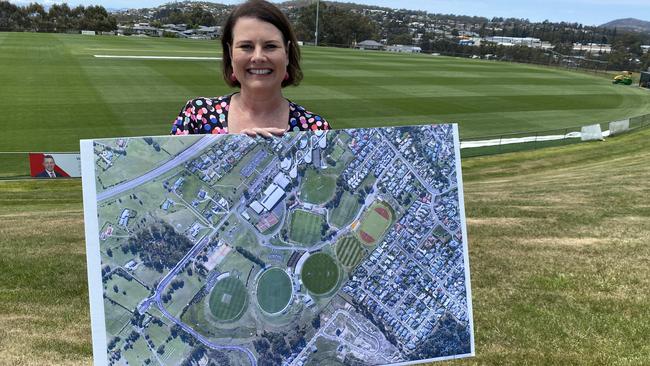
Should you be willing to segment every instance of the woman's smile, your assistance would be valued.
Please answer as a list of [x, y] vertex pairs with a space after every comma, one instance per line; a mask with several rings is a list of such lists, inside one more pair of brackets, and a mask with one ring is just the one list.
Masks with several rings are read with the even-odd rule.
[[232, 69], [244, 92], [248, 90], [263, 91], [267, 93], [280, 93], [281, 86], [287, 69], [288, 59], [286, 44], [282, 34], [279, 29], [269, 23], [261, 21], [255, 18], [241, 17], [235, 24], [233, 28], [233, 43], [231, 49]]

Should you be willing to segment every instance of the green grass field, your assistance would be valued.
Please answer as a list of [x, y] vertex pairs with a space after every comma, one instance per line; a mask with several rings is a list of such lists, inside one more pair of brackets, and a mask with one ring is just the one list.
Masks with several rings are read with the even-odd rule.
[[[284, 89], [287, 97], [325, 116], [335, 128], [362, 127], [447, 121], [459, 121], [463, 137], [490, 135], [505, 132], [539, 130], [613, 120], [650, 112], [647, 93], [636, 88], [611, 85], [608, 78], [544, 67], [455, 58], [371, 52], [343, 49], [304, 47], [303, 52], [304, 81], [300, 87]], [[0, 151], [79, 151], [78, 139], [122, 136], [168, 134], [171, 123], [186, 100], [198, 96], [217, 96], [231, 91], [220, 78], [219, 61], [104, 59], [93, 55], [165, 56], [195, 56], [220, 57], [221, 51], [217, 41], [211, 41], [24, 33], [0, 33], [0, 109], [7, 112], [0, 122], [3, 133]]]
[[336, 254], [338, 259], [345, 267], [352, 268], [354, 267], [362, 260], [366, 253], [363, 246], [355, 236], [351, 235], [342, 238], [337, 242], [336, 247]]
[[265, 271], [258, 280], [257, 289], [257, 301], [261, 308], [266, 312], [272, 314], [279, 312], [287, 305], [291, 297], [292, 291], [292, 286], [291, 281], [286, 273], [282, 269], [276, 268], [272, 268]]
[[[361, 219], [361, 223], [357, 232], [357, 234], [362, 243], [369, 245], [374, 245], [379, 241], [392, 221], [393, 215], [393, 211], [388, 204], [381, 202], [374, 202], [367, 210]], [[379, 214], [377, 210], [381, 210], [385, 213], [386, 217]]]
[[358, 212], [360, 207], [357, 197], [346, 191], [342, 195], [341, 200], [338, 206], [333, 209], [330, 213], [330, 222], [334, 225], [338, 227], [342, 227], [351, 223], [352, 220], [354, 219]]
[[[462, 161], [468, 222], [477, 358], [445, 363], [451, 365], [644, 365], [650, 357], [647, 335], [650, 331], [650, 205], [649, 129], [596, 143], [580, 144]], [[286, 96], [327, 117], [336, 128], [457, 120], [463, 138], [517, 131], [543, 130], [618, 119], [650, 112], [649, 93], [638, 88], [615, 86], [605, 77], [535, 66], [420, 55], [405, 55], [324, 48], [304, 48], [305, 81], [299, 88], [287, 88]], [[78, 151], [78, 139], [167, 133], [168, 126], [186, 99], [201, 95], [219, 95], [230, 91], [220, 79], [218, 62], [97, 59], [93, 54], [219, 56], [218, 42], [19, 33], [0, 33], [0, 107], [3, 111], [0, 151]], [[84, 365], [92, 362], [80, 180], [0, 182], [0, 363], [14, 365]], [[26, 155], [0, 155], [0, 177], [24, 174]], [[164, 357], [179, 357], [170, 343]]]
[[209, 306], [210, 304], [210, 309], [215, 318], [222, 321], [231, 321], [237, 318], [242, 314], [246, 307], [247, 293], [246, 287], [243, 284], [239, 279], [232, 277], [228, 277], [217, 282], [210, 295]]
[[290, 240], [308, 246], [315, 244], [320, 240], [321, 229], [324, 219], [322, 216], [301, 210], [294, 210], [291, 215], [289, 235]]
[[145, 298], [149, 296], [150, 291], [134, 280], [129, 281], [124, 277], [118, 274], [114, 274], [111, 280], [107, 281], [104, 286], [104, 295], [130, 311], [134, 311], [138, 303], [139, 299]]
[[[650, 151], [647, 147], [650, 128], [598, 143], [588, 143], [506, 155], [468, 159], [462, 162], [469, 237], [477, 358], [450, 362], [446, 365], [643, 365], [650, 357], [646, 334], [650, 332], [650, 246], [650, 209], [647, 198], [650, 194]], [[0, 353], [5, 364], [58, 364], [81, 365], [91, 363], [91, 347], [80, 180], [61, 181], [0, 181], [0, 340]], [[46, 231], [42, 228], [66, 228]]]
[[303, 179], [301, 194], [301, 200], [309, 203], [318, 204], [323, 204], [332, 198], [337, 183], [334, 176], [323, 174], [325, 172], [319, 172], [314, 169], [307, 169], [307, 170]]
[[312, 293], [318, 295], [327, 294], [335, 288], [339, 278], [339, 269], [333, 258], [328, 254], [320, 252], [312, 255], [307, 259], [303, 265], [301, 272], [301, 279], [306, 288]]

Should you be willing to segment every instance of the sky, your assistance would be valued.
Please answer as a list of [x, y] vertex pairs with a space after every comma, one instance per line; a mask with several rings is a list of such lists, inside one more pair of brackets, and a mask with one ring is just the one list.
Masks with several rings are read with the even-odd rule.
[[[404, 8], [414, 10], [423, 10], [433, 13], [482, 16], [490, 18], [495, 17], [504, 17], [525, 18], [536, 22], [542, 20], [576, 22], [586, 25], [599, 25], [619, 18], [635, 18], [650, 21], [650, 0], [525, 0], [521, 1], [507, 0], [408, 0], [404, 1], [386, 0], [336, 0], [342, 2], [351, 2], [395, 8]], [[70, 6], [83, 5], [101, 5], [108, 9], [137, 8], [158, 6], [170, 1], [164, 0], [70, 0], [66, 1]], [[215, 2], [226, 4], [241, 4], [242, 0], [215, 0]], [[31, 0], [46, 5], [65, 2], [52, 0]], [[30, 0], [11, 0], [10, 2], [20, 5], [26, 5]]]

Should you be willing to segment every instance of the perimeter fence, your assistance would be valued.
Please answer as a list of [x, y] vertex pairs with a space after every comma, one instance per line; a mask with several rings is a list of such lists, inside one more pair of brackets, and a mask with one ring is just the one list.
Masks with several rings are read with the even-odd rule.
[[[582, 126], [540, 131], [532, 131], [466, 138], [461, 138], [461, 156], [465, 158], [498, 154], [521, 151], [538, 149], [547, 147], [568, 145], [581, 142], [581, 136]], [[30, 178], [29, 152], [0, 152], [0, 180], [23, 179]], [[629, 128], [624, 129], [627, 132], [650, 126], [650, 114], [629, 118]], [[600, 124], [602, 131], [609, 131], [611, 122]], [[48, 153], [55, 154], [55, 152], [41, 151]]]
[[[534, 131], [510, 133], [486, 136], [480, 136], [468, 138], [461, 138], [461, 157], [467, 157], [482, 156], [538, 149], [548, 147], [569, 145], [582, 142], [582, 130], [584, 126], [565, 127], [564, 128], [540, 131]], [[600, 123], [600, 127], [606, 137], [616, 134], [617, 135], [650, 126], [650, 114], [629, 118], [629, 125], [625, 128], [611, 133], [612, 128], [612, 123], [624, 122], [628, 120], [602, 123]]]

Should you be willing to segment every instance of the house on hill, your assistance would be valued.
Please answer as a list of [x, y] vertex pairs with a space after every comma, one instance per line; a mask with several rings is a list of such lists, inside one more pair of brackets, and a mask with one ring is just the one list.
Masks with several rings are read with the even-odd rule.
[[376, 41], [372, 40], [366, 40], [359, 43], [354, 47], [361, 50], [382, 50], [384, 47], [384, 45]]

